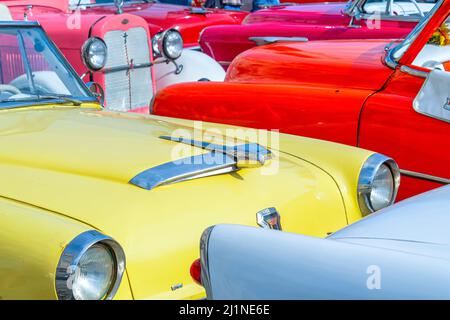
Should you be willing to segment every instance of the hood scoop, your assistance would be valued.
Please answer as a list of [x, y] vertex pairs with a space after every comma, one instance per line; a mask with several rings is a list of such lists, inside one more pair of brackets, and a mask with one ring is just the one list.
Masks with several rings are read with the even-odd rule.
[[129, 181], [130, 183], [146, 190], [151, 190], [159, 186], [194, 179], [234, 172], [244, 168], [260, 167], [264, 165], [267, 160], [271, 158], [272, 153], [267, 149], [255, 143], [244, 144], [235, 146], [226, 146], [200, 141], [181, 138], [175, 138], [167, 136], [159, 136], [162, 139], [185, 144], [211, 151], [210, 152], [173, 161], [151, 168], [140, 173]]

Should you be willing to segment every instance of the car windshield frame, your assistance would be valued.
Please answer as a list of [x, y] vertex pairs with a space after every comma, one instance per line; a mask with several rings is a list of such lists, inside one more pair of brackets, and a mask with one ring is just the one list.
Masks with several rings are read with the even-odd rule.
[[[350, 0], [347, 4], [345, 10], [344, 8], [344, 13], [350, 16], [358, 17], [362, 19], [366, 19], [371, 17], [374, 15], [364, 11], [364, 6], [368, 0]], [[389, 15], [385, 13], [381, 13], [379, 17], [383, 20], [408, 21], [418, 22], [424, 18], [416, 15]], [[408, 2], [408, 0], [403, 1]], [[428, 14], [426, 12], [425, 16]], [[393, 0], [394, 2], [397, 0]], [[436, 4], [440, 2], [438, 1]]]
[[[55, 94], [50, 93], [46, 94], [37, 95], [30, 94], [30, 97], [8, 101], [6, 100], [0, 102], [0, 109], [6, 109], [36, 105], [61, 104], [65, 104], [71, 101], [76, 106], [78, 101], [85, 103], [99, 103], [98, 100], [88, 88], [48, 35], [38, 22], [32, 21], [2, 21], [0, 24], [0, 30], [9, 29], [24, 30], [33, 29], [41, 35], [42, 44], [44, 45], [65, 70], [72, 78], [78, 86], [80, 91], [84, 96], [76, 97], [78, 96]], [[24, 58], [24, 68], [26, 73], [33, 71], [28, 69], [27, 63]], [[21, 53], [22, 59], [24, 54], [22, 51]], [[21, 46], [19, 38], [19, 47]], [[19, 50], [23, 50], [24, 48], [19, 48]], [[29, 73], [26, 78], [29, 79]], [[19, 36], [22, 33], [18, 32]]]
[[386, 64], [392, 68], [395, 69], [399, 63], [401, 59], [408, 50], [413, 42], [415, 41], [422, 32], [425, 27], [443, 4], [445, 0], [439, 0], [436, 4], [431, 11], [429, 11], [425, 17], [421, 20], [402, 42], [392, 48], [389, 49], [386, 55], [385, 60]]
[[[69, 5], [70, 9], [75, 10], [82, 7], [87, 8], [97, 7], [108, 6], [112, 6], [116, 7], [114, 0], [107, 0], [111, 2], [99, 3], [83, 3], [83, 0], [82, 0], [78, 2], [80, 3], [71, 4]], [[159, 1], [157, 0], [124, 0], [124, 6], [129, 5], [137, 4], [150, 3], [159, 3]]]

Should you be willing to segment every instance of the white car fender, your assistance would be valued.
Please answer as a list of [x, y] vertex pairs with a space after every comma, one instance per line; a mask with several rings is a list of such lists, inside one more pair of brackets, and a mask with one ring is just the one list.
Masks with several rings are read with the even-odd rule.
[[173, 62], [162, 62], [157, 60], [155, 61], [154, 70], [156, 85], [156, 90], [158, 91], [170, 85], [185, 82], [195, 82], [200, 80], [219, 81], [224, 81], [225, 77], [225, 70], [214, 60], [205, 54], [198, 51], [188, 49], [184, 49], [180, 57], [175, 61], [177, 65], [182, 66], [180, 71], [177, 75], [176, 66]]

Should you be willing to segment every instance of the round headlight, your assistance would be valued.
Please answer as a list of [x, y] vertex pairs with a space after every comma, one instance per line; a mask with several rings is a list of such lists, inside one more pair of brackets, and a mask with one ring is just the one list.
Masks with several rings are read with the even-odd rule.
[[82, 57], [83, 61], [87, 68], [88, 68], [92, 71], [96, 71], [100, 70], [105, 67], [107, 60], [107, 47], [104, 41], [96, 37], [92, 37], [87, 40], [84, 44], [82, 48]]
[[177, 59], [181, 56], [183, 48], [183, 40], [181, 35], [177, 30], [173, 29], [168, 29], [164, 34], [162, 38], [162, 47], [164, 56], [169, 59], [173, 60]]
[[93, 300], [112, 299], [114, 296], [120, 284], [125, 268], [125, 256], [123, 250], [117, 242], [110, 238], [96, 231], [88, 231], [80, 235], [70, 242], [65, 249], [61, 257], [57, 268], [56, 277], [56, 289], [59, 299], [64, 300]]
[[358, 185], [358, 200], [361, 211], [364, 215], [369, 214], [384, 208], [394, 203], [400, 183], [400, 172], [398, 166], [395, 161], [380, 154], [374, 154], [366, 160], [360, 173]]
[[99, 300], [105, 297], [107, 294], [115, 277], [115, 263], [113, 254], [109, 248], [102, 244], [96, 244], [88, 249], [84, 255], [80, 259], [72, 284], [72, 289], [73, 295], [76, 300]]
[[152, 47], [154, 58], [162, 56], [162, 53], [160, 49], [160, 45], [159, 44], [162, 38], [163, 34], [163, 32], [158, 32], [152, 39]]

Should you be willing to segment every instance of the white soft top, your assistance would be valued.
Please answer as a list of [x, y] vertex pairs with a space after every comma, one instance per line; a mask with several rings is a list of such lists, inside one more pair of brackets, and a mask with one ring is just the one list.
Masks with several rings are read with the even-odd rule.
[[10, 12], [7, 6], [3, 4], [0, 4], [0, 21], [11, 21], [12, 19], [11, 13]]

